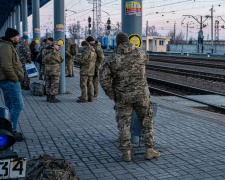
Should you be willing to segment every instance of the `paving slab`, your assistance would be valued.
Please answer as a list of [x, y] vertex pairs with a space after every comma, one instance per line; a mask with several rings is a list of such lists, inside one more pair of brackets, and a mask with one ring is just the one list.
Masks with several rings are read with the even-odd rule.
[[110, 100], [100, 88], [99, 97], [93, 102], [80, 104], [76, 102], [77, 97], [80, 96], [80, 90], [78, 70], [76, 69], [75, 77], [70, 77], [66, 78], [67, 88], [67, 94], [62, 94], [57, 97], [62, 102], [54, 104], [46, 102], [46, 96], [40, 97], [34, 96], [28, 91], [23, 91], [25, 106], [21, 114], [19, 121], [19, 130], [26, 136], [26, 141], [16, 143], [14, 147], [17, 151], [20, 157], [26, 157], [30, 159], [34, 156], [38, 156], [44, 153], [58, 157], [62, 157], [68, 160], [75, 167], [78, 177], [82, 180], [114, 180], [137, 179], [141, 180], [150, 179], [176, 179], [181, 180], [188, 179], [192, 180], [207, 179], [225, 179], [225, 152], [224, 148], [225, 142], [225, 116], [209, 112], [196, 110], [184, 104], [176, 103], [164, 99], [160, 97], [151, 97], [151, 100], [159, 104], [156, 118], [154, 123], [155, 133], [156, 149], [161, 151], [161, 157], [150, 161], [144, 160], [144, 154], [133, 154], [145, 148], [143, 146], [132, 149], [132, 162], [123, 162], [119, 148], [118, 134], [117, 125], [115, 119], [114, 102]]

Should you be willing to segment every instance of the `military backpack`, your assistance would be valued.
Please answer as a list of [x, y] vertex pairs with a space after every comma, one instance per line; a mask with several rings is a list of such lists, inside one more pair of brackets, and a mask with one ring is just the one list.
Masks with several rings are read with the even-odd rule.
[[45, 92], [45, 87], [43, 83], [38, 82], [34, 82], [30, 84], [30, 91], [32, 95], [37, 96], [43, 96]]
[[77, 44], [75, 43], [76, 44], [71, 44], [70, 53], [73, 57], [74, 56], [78, 54], [78, 50], [79, 48]]
[[26, 176], [26, 180], [77, 180], [76, 173], [74, 167], [64, 159], [56, 158], [52, 156], [45, 154], [42, 156], [37, 157], [39, 158], [34, 158], [27, 162]]

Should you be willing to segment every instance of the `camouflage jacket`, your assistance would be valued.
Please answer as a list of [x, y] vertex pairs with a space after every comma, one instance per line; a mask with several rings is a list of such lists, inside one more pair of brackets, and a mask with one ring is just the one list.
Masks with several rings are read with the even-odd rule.
[[31, 52], [29, 47], [25, 39], [24, 38], [20, 38], [19, 43], [17, 46], [17, 52], [20, 60], [23, 65], [27, 64], [25, 63], [30, 63], [31, 61]]
[[69, 39], [68, 39], [65, 45], [65, 53], [66, 59], [71, 59], [75, 57], [70, 54], [72, 41]]
[[52, 49], [51, 45], [50, 45], [46, 43], [42, 48], [40, 52], [42, 56], [42, 61], [41, 74], [45, 74], [45, 57], [44, 59], [45, 55], [49, 54], [52, 50]]
[[97, 59], [95, 65], [95, 67], [98, 71], [100, 69], [102, 62], [103, 64], [104, 59], [104, 55], [101, 45], [101, 43], [97, 41], [95, 41], [95, 44], [93, 46], [97, 55]]
[[60, 67], [59, 63], [62, 63], [64, 59], [63, 58], [62, 54], [54, 49], [53, 47], [49, 47], [46, 49], [45, 58], [44, 56], [45, 68], [45, 75], [48, 76], [60, 76]]
[[93, 47], [91, 46], [83, 50], [82, 56], [80, 60], [78, 60], [78, 62], [81, 66], [80, 71], [80, 75], [87, 76], [94, 76], [95, 68], [96, 56], [97, 56]]
[[145, 66], [149, 60], [149, 56], [145, 51], [135, 48], [129, 43], [122, 43], [114, 50], [113, 54], [108, 57], [102, 66], [100, 72], [100, 83], [107, 96], [111, 99], [113, 99], [122, 103], [134, 103], [143, 99], [148, 98], [150, 95], [146, 78]]

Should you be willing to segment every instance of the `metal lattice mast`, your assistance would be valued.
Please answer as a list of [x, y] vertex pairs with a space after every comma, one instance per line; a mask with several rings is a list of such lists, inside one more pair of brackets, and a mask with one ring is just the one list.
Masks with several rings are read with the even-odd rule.
[[93, 0], [93, 11], [92, 9], [93, 13], [93, 21], [92, 32], [92, 36], [95, 37], [96, 37], [96, 31], [97, 27], [96, 29], [97, 19], [97, 0]]
[[215, 22], [215, 40], [219, 41], [219, 21], [217, 19]]
[[100, 32], [101, 26], [101, 0], [97, 0], [96, 4], [97, 2], [97, 37], [102, 33]]

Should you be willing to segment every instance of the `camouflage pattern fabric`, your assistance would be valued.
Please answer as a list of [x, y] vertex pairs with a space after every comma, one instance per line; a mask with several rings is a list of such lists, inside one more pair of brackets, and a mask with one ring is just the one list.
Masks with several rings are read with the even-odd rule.
[[20, 38], [19, 43], [17, 46], [17, 51], [20, 61], [21, 61], [24, 72], [24, 79], [21, 83], [22, 88], [24, 88], [29, 87], [30, 81], [26, 72], [25, 64], [27, 63], [31, 63], [31, 52], [29, 47], [25, 39], [24, 38]]
[[32, 95], [37, 96], [43, 96], [44, 94], [44, 88], [45, 88], [43, 84], [42, 83], [34, 82], [30, 84], [30, 91]]
[[50, 47], [49, 46], [46, 50], [44, 58], [45, 66], [45, 75], [48, 76], [60, 76], [60, 67], [59, 63], [62, 63], [64, 59], [63, 58], [62, 54], [54, 49], [55, 48]]
[[83, 50], [82, 56], [81, 59], [78, 60], [78, 62], [81, 66], [80, 71], [80, 75], [87, 76], [94, 76], [95, 69], [96, 55], [94, 48], [90, 46]]
[[56, 95], [58, 94], [59, 86], [60, 76], [50, 76], [46, 75], [46, 81], [45, 79], [46, 83], [46, 94], [49, 95]]
[[93, 88], [93, 76], [82, 76], [81, 74], [80, 78], [80, 82], [81, 94], [81, 99], [86, 100], [93, 100], [94, 95]]
[[153, 112], [151, 103], [149, 99], [150, 95], [147, 82], [146, 77], [145, 67], [149, 60], [148, 54], [144, 51], [135, 48], [129, 43], [121, 43], [114, 51], [105, 61], [100, 71], [100, 83], [107, 96], [112, 99], [116, 102], [115, 110], [116, 108], [116, 120], [117, 120], [120, 138], [120, 145], [121, 149], [127, 150], [131, 148], [130, 139], [130, 128], [132, 113], [134, 109], [142, 125], [142, 132], [145, 146], [149, 148], [154, 146], [154, 134], [152, 118], [153, 118]]
[[72, 42], [69, 38], [69, 41], [68, 39], [65, 45], [65, 50], [66, 62], [65, 60], [66, 66], [66, 74], [73, 75], [74, 75], [74, 60], [75, 56], [72, 56], [70, 52], [71, 50], [71, 46]]
[[51, 51], [52, 47], [51, 49], [51, 44], [46, 43], [43, 48], [41, 52], [42, 54], [42, 62], [41, 73], [39, 74], [44, 75], [45, 75], [45, 58], [44, 60], [45, 55], [49, 54], [52, 50]]
[[99, 70], [101, 66], [104, 61], [104, 55], [101, 45], [102, 44], [96, 41], [94, 45], [93, 46], [97, 55], [97, 57], [95, 65], [95, 73], [93, 78], [94, 92], [94, 96], [97, 97], [98, 95], [98, 91], [99, 85], [98, 87], [99, 77]]
[[61, 159], [50, 156], [45, 154], [46, 155], [41, 156], [38, 158], [34, 158], [28, 161], [27, 163], [26, 176], [26, 180], [77, 180], [76, 173], [76, 172], [73, 166], [64, 159]]

